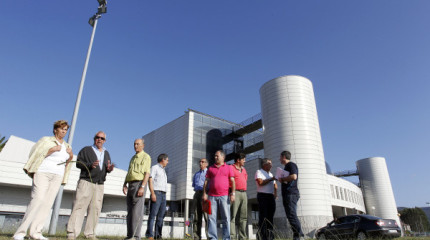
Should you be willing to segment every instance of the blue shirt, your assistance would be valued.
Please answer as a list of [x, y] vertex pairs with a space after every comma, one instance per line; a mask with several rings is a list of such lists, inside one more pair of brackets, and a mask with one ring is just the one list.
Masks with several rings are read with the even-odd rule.
[[99, 151], [99, 150], [96, 145], [93, 145], [92, 147], [96, 155], [98, 160], [100, 161], [99, 164], [100, 169], [102, 169], [104, 160], [104, 154], [106, 149], [103, 147], [102, 146], [102, 151]]
[[202, 191], [203, 189], [204, 184], [206, 176], [207, 168], [203, 169], [205, 170], [201, 170], [197, 172], [196, 172], [193, 178], [192, 185], [194, 189], [194, 191]]

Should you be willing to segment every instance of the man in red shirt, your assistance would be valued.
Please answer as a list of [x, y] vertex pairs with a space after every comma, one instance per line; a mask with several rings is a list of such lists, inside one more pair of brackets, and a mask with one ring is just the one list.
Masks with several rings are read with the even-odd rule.
[[[235, 189], [234, 174], [232, 168], [224, 162], [225, 154], [221, 149], [215, 153], [215, 164], [209, 167], [207, 171], [206, 177], [203, 189], [203, 199], [205, 202], [208, 198], [211, 203], [211, 210], [212, 214], [209, 215], [208, 232], [208, 240], [218, 240], [217, 231], [217, 212], [219, 207], [220, 216], [223, 230], [223, 240], [230, 240], [230, 226], [229, 222], [230, 216], [230, 201], [235, 202]], [[231, 185], [230, 199], [229, 196], [229, 189]], [[206, 192], [209, 183], [209, 193]]]
[[[247, 188], [247, 183], [248, 175], [244, 167], [246, 155], [244, 153], [240, 153], [235, 155], [235, 162], [231, 166], [232, 170], [233, 170], [236, 189], [235, 201], [231, 205], [231, 212], [230, 231], [231, 239], [236, 239], [243, 240], [247, 239], [247, 208], [248, 200], [246, 192]], [[238, 231], [236, 231], [236, 226], [237, 228]]]

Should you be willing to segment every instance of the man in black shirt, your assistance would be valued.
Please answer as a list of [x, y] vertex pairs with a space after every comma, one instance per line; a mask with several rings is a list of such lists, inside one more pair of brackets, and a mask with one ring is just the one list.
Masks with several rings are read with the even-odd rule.
[[281, 164], [285, 166], [284, 170], [289, 172], [289, 176], [282, 178], [278, 179], [282, 184], [282, 190], [283, 204], [286, 214], [288, 220], [291, 226], [293, 233], [293, 240], [297, 240], [304, 235], [302, 231], [300, 222], [297, 216], [297, 203], [300, 197], [298, 187], [298, 168], [296, 164], [291, 161], [291, 153], [288, 151], [283, 151], [280, 155], [280, 160]]

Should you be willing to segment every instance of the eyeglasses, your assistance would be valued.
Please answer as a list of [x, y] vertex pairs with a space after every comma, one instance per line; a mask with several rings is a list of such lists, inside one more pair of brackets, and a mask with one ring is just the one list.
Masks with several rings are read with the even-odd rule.
[[97, 136], [95, 136], [95, 139], [100, 139], [104, 141], [107, 140], [103, 137]]
[[200, 163], [206, 163], [206, 161], [200, 161]]

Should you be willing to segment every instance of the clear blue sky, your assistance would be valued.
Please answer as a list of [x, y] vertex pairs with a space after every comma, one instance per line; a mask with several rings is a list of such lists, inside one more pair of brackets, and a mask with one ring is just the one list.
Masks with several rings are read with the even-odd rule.
[[[180, 116], [189, 108], [194, 109], [232, 121], [239, 122], [261, 111], [260, 106], [259, 88], [267, 81], [282, 75], [295, 74], [305, 76], [313, 82], [326, 160], [335, 171], [355, 168], [355, 161], [366, 157], [381, 156], [386, 158], [398, 207], [424, 206], [430, 200], [429, 175], [430, 124], [430, 0], [347, 1], [341, 0], [297, 1], [283, 0], [222, 0], [212, 1], [190, 0], [109, 0], [108, 13], [100, 19], [95, 38], [73, 144], [75, 154], [84, 146], [91, 144], [93, 135], [99, 130], [105, 130], [108, 139], [106, 146], [116, 164], [125, 170], [133, 153], [133, 140]], [[0, 5], [0, 135], [8, 137], [12, 135], [35, 141], [43, 136], [52, 134], [52, 123], [59, 119], [71, 120], [91, 32], [87, 20], [97, 10], [97, 0], [60, 1], [56, 0], [1, 0]]]

